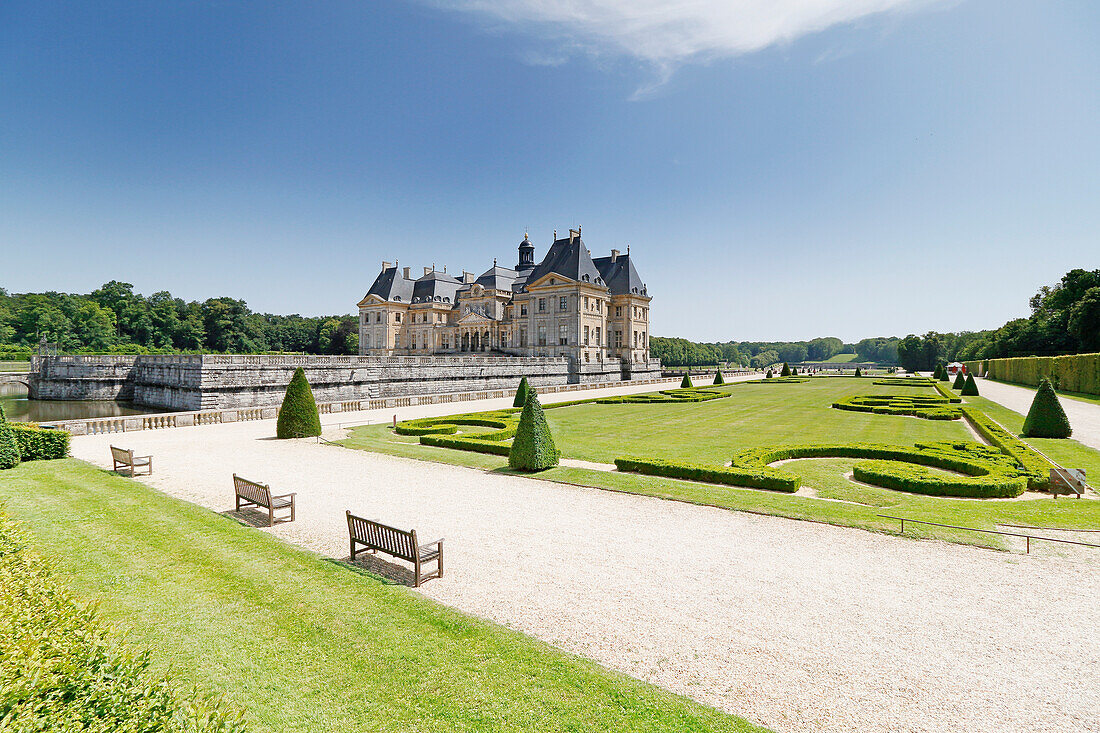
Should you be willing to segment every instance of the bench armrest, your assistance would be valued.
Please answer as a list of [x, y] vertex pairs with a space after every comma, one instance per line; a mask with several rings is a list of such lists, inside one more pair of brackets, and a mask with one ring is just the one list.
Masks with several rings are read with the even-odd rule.
[[296, 492], [286, 493], [288, 494], [278, 495], [271, 495], [272, 500], [277, 499], [292, 498], [296, 496]]
[[423, 543], [419, 543], [421, 547], [426, 547], [434, 545], [440, 545], [444, 542], [444, 538], [440, 538], [435, 540]]

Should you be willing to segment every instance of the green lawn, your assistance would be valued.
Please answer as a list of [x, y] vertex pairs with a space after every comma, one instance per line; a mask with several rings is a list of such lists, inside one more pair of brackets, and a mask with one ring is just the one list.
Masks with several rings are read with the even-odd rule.
[[834, 355], [825, 361], [825, 363], [849, 363], [859, 361], [858, 355], [853, 353], [842, 353]]
[[4, 361], [0, 360], [0, 372], [26, 372], [30, 370], [30, 361]]
[[751, 731], [761, 728], [562, 652], [517, 633], [441, 606], [408, 589], [282, 543], [270, 535], [72, 459], [24, 464], [0, 474], [0, 500], [36, 541], [39, 553], [55, 561], [59, 576], [78, 594], [101, 601], [101, 610], [135, 645], [151, 649], [158, 665], [169, 665], [179, 681], [225, 693], [230, 704], [245, 709], [252, 728], [259, 731]]
[[[738, 449], [781, 443], [879, 442], [905, 445], [934, 440], [974, 440], [963, 423], [840, 411], [829, 407], [838, 398], [853, 394], [898, 392], [901, 388], [872, 385], [872, 379], [815, 378], [800, 384], [727, 385], [731, 398], [688, 404], [582, 405], [545, 410], [556, 441], [564, 457], [607, 463], [625, 455], [680, 459], [700, 463], [726, 463]], [[855, 459], [799, 460], [783, 467], [803, 476], [805, 485], [817, 490], [817, 498], [622, 473], [560, 467], [538, 474], [543, 479], [741, 510], [884, 531], [897, 531], [898, 522], [879, 518], [877, 514], [893, 514], [927, 521], [990, 529], [998, 522], [1100, 529], [1100, 502], [1042, 498], [1008, 501], [929, 497], [856, 484], [845, 478]], [[347, 447], [508, 473], [507, 458], [420, 445], [417, 438], [396, 435], [386, 425], [355, 427], [343, 445]], [[1035, 441], [1038, 448], [1057, 460], [1100, 476], [1100, 453], [1073, 441]], [[1015, 541], [939, 528], [907, 528], [907, 534], [1002, 548]], [[1020, 430], [1023, 418], [981, 397], [974, 402], [1011, 430]], [[906, 393], [919, 394], [925, 391], [905, 389]]]

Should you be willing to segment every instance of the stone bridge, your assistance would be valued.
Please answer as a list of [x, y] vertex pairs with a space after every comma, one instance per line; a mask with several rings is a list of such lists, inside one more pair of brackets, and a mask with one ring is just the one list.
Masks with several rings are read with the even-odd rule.
[[4, 372], [0, 374], [0, 385], [9, 384], [22, 384], [29, 387], [29, 372]]

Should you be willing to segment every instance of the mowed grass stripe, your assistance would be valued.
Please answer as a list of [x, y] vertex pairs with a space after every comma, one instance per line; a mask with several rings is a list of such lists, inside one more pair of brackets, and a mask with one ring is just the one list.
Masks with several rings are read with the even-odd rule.
[[517, 730], [737, 731], [758, 730], [745, 722], [569, 655], [520, 634], [441, 606], [410, 591], [283, 543], [262, 532], [74, 460], [29, 463], [0, 474], [0, 499], [36, 539], [40, 553], [54, 558], [63, 577], [82, 596], [100, 599], [102, 611], [139, 645], [153, 649], [158, 664], [170, 664], [176, 677], [226, 694], [231, 703], [244, 707], [255, 730], [285, 731], [388, 730], [415, 731]]

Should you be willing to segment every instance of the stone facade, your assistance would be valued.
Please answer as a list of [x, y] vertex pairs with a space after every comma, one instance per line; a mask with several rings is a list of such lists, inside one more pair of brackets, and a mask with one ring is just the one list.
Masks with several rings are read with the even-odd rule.
[[534, 263], [534, 246], [526, 235], [519, 246], [519, 259], [514, 269], [495, 265], [480, 276], [464, 271], [459, 278], [426, 266], [421, 276], [414, 279], [409, 269], [385, 262], [366, 296], [359, 302], [359, 342], [361, 355], [440, 355], [484, 353], [496, 356], [563, 357], [572, 361], [574, 373], [597, 379], [623, 379], [659, 373], [661, 364], [649, 356], [650, 297], [629, 256], [613, 249], [609, 256], [593, 259], [577, 229], [562, 239], [556, 237], [542, 262]]
[[303, 367], [318, 403], [496, 389], [514, 389], [522, 375], [535, 387], [618, 380], [619, 369], [574, 369], [566, 357], [499, 357], [268, 356], [197, 355], [193, 356], [73, 356], [35, 357], [29, 377], [30, 395], [33, 399], [60, 400], [129, 400], [139, 405], [174, 410], [203, 410], [279, 406], [295, 368]]

